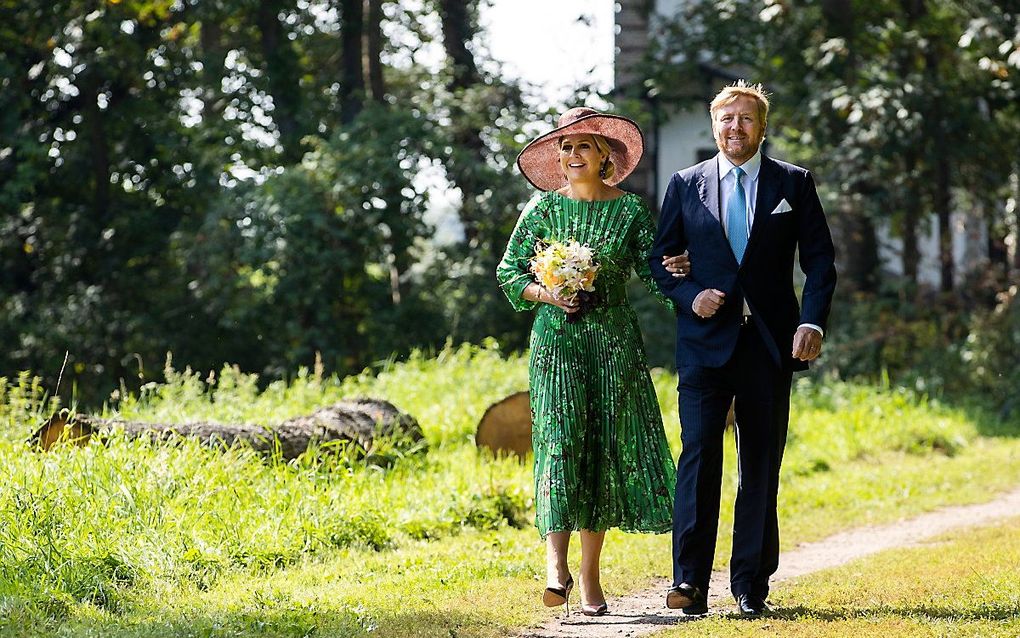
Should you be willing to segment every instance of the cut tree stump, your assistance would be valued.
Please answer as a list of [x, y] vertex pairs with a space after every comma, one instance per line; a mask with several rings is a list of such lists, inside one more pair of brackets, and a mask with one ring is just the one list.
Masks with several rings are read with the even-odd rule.
[[490, 406], [484, 414], [477, 428], [475, 440], [477, 446], [489, 448], [495, 455], [511, 453], [523, 458], [532, 450], [532, 423], [528, 391], [522, 391], [513, 394]]
[[65, 409], [55, 413], [28, 441], [45, 451], [60, 441], [83, 446], [94, 436], [103, 437], [118, 431], [128, 438], [150, 437], [157, 440], [165, 440], [178, 436], [198, 439], [207, 444], [229, 447], [237, 443], [244, 443], [259, 452], [271, 454], [277, 452], [286, 460], [294, 459], [314, 444], [322, 445], [337, 442], [352, 442], [364, 453], [371, 454], [377, 437], [391, 438], [399, 449], [424, 449], [423, 434], [417, 421], [388, 402], [376, 399], [358, 399], [340, 402], [317, 410], [310, 415], [292, 418], [275, 426], [248, 424], [193, 423], [166, 424], [126, 421], [117, 419], [101, 419], [86, 415], [72, 415]]

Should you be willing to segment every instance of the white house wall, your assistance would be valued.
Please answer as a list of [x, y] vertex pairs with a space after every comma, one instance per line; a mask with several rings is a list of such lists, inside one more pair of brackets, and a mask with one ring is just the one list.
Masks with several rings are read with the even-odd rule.
[[676, 14], [682, 5], [684, 0], [656, 0], [654, 5], [655, 13], [661, 16], [665, 16], [670, 17]]
[[[960, 284], [962, 279], [969, 273], [987, 264], [987, 250], [988, 240], [987, 227], [983, 220], [955, 212], [951, 217], [953, 240], [952, 248], [956, 280], [953, 284]], [[939, 287], [941, 280], [941, 270], [939, 260], [939, 233], [936, 216], [932, 213], [918, 232], [918, 244], [920, 256], [918, 267], [918, 282], [934, 288]], [[903, 241], [899, 238], [892, 235], [889, 222], [884, 220], [876, 226], [876, 232], [879, 242], [879, 256], [885, 270], [895, 275], [903, 275], [902, 260]]]
[[711, 133], [711, 122], [706, 106], [691, 109], [673, 114], [659, 127], [656, 192], [660, 203], [671, 176], [677, 171], [697, 163], [699, 151], [715, 152], [716, 148]]

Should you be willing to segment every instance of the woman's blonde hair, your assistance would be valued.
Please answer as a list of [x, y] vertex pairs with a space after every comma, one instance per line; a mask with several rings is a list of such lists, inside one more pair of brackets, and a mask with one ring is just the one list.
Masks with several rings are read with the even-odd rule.
[[604, 180], [611, 179], [615, 173], [615, 165], [612, 159], [612, 148], [609, 142], [604, 136], [596, 134], [590, 134], [599, 153], [605, 156], [605, 159], [600, 167], [600, 177]]

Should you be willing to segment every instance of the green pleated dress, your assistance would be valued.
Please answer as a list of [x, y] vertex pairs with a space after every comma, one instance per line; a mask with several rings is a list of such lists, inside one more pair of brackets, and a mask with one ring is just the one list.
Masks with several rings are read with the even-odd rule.
[[[580, 530], [600, 531], [615, 527], [628, 531], [660, 533], [670, 531], [675, 473], [635, 314], [627, 299], [625, 285], [634, 270], [657, 297], [669, 305], [652, 280], [647, 260], [654, 238], [654, 222], [642, 198], [628, 193], [613, 201], [581, 202], [550, 191], [533, 197], [522, 213], [496, 272], [499, 283], [516, 311], [537, 309], [530, 340], [530, 390], [533, 430], [536, 525], [543, 538], [550, 532]], [[528, 301], [521, 296], [525, 287], [536, 280], [528, 267], [538, 241], [564, 241], [574, 239], [595, 249], [600, 266], [594, 286], [601, 301], [574, 324], [565, 322], [566, 313], [555, 306]]]

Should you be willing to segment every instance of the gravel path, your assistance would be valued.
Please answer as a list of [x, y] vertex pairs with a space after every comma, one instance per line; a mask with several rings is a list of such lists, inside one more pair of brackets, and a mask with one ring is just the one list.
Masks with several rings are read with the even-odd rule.
[[[1020, 515], [1020, 486], [990, 502], [975, 505], [947, 507], [913, 518], [882, 526], [870, 526], [843, 532], [817, 542], [803, 544], [781, 555], [779, 569], [771, 581], [773, 585], [820, 570], [845, 564], [853, 560], [887, 549], [915, 546], [927, 539], [958, 527], [983, 525], [997, 520]], [[609, 599], [610, 615], [596, 618], [584, 617], [573, 605], [580, 602], [575, 590], [570, 616], [556, 618], [539, 627], [531, 627], [517, 635], [521, 638], [631, 638], [650, 634], [662, 628], [686, 621], [682, 613], [665, 608], [664, 598], [669, 582], [661, 579], [646, 589], [624, 597]], [[709, 599], [710, 613], [735, 611], [726, 572], [717, 571], [712, 574]]]

